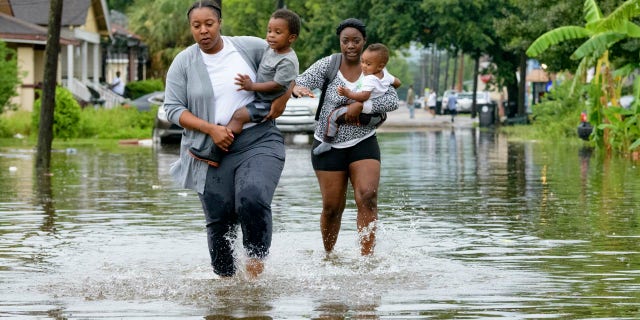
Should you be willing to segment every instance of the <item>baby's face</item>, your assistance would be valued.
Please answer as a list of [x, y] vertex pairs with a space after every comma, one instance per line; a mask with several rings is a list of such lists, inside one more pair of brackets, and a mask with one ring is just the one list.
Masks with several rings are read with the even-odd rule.
[[365, 50], [361, 56], [361, 67], [363, 74], [368, 75], [377, 73], [383, 70], [385, 64], [383, 63], [381, 55], [376, 52], [368, 51], [370, 50]]

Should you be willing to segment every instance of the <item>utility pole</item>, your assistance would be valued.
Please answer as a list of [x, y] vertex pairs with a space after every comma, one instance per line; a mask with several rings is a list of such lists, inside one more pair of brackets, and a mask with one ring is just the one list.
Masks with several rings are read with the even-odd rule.
[[63, 0], [51, 0], [49, 14], [47, 42], [45, 49], [45, 61], [43, 85], [40, 115], [39, 129], [36, 159], [36, 171], [41, 175], [48, 174], [50, 170], [51, 152], [53, 136], [54, 109], [55, 105], [56, 81], [58, 58], [60, 47], [60, 35]]

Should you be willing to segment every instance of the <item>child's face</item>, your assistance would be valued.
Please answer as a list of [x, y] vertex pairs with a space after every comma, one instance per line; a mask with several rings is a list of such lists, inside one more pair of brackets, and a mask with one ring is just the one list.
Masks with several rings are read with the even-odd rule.
[[375, 74], [383, 70], [385, 64], [383, 63], [381, 55], [375, 52], [370, 51], [365, 49], [361, 56], [361, 67], [363, 74], [368, 75]]
[[296, 38], [296, 35], [292, 35], [289, 31], [288, 24], [286, 20], [278, 18], [271, 18], [268, 24], [268, 27], [266, 39], [270, 47], [271, 48], [278, 53], [283, 53], [287, 50]]

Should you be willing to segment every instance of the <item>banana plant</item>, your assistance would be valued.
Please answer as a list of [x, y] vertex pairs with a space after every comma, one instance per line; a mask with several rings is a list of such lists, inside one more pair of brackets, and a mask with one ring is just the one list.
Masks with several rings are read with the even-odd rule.
[[619, 87], [622, 79], [613, 69], [609, 59], [609, 48], [620, 41], [629, 38], [640, 38], [640, 27], [630, 20], [640, 15], [640, 0], [629, 0], [624, 2], [605, 18], [594, 0], [585, 0], [584, 5], [585, 26], [564, 26], [548, 31], [535, 40], [526, 52], [529, 57], [536, 57], [550, 47], [566, 41], [587, 38], [572, 54], [571, 59], [581, 60], [574, 81], [586, 81], [587, 70], [594, 68], [595, 74], [591, 82], [592, 90], [589, 90], [590, 94], [588, 106], [589, 121], [597, 128], [592, 134], [592, 140], [600, 147], [610, 148], [610, 140], [606, 135], [611, 126], [599, 126], [609, 120], [607, 116], [617, 117], [615, 123], [619, 123], [621, 113], [603, 113], [603, 109], [610, 105], [619, 106], [620, 91]]

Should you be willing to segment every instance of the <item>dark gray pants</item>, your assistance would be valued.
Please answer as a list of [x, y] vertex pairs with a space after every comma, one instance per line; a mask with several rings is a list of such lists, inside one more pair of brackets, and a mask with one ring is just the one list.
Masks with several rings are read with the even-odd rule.
[[240, 225], [243, 237], [242, 242], [248, 256], [261, 259], [268, 255], [272, 237], [272, 221], [271, 202], [284, 166], [285, 154], [283, 137], [272, 121], [266, 121], [248, 129], [237, 135], [228, 152], [218, 168], [212, 167], [208, 169], [204, 193], [199, 195], [205, 214], [209, 250], [212, 264], [215, 273], [222, 276], [232, 276], [236, 269], [234, 262], [233, 243], [237, 235], [237, 226]]

